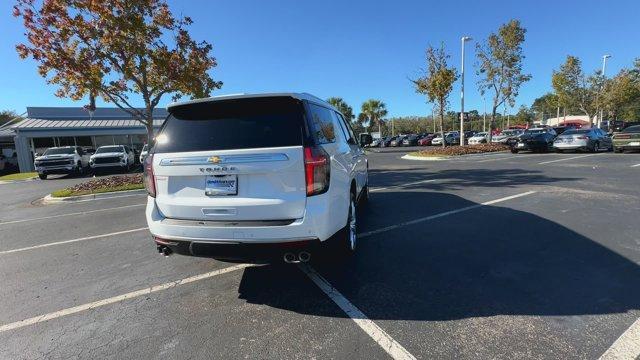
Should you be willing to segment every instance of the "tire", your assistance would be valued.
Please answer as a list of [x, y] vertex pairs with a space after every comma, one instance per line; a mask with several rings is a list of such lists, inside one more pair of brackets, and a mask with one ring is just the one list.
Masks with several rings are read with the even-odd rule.
[[355, 253], [357, 245], [357, 223], [356, 198], [355, 194], [351, 191], [350, 198], [349, 207], [346, 224], [344, 230], [341, 235], [340, 241], [338, 243], [339, 248], [338, 253], [342, 259], [351, 257]]
[[589, 150], [589, 152], [595, 153], [596, 152], [599, 150], [599, 143], [597, 140], [596, 143], [595, 141], [593, 145]]
[[77, 164], [76, 175], [78, 176], [82, 176], [84, 173], [84, 169], [81, 162], [78, 162]]
[[565, 152], [561, 149], [555, 149], [555, 152], [558, 153], [562, 153]]
[[614, 147], [613, 149], [615, 153], [622, 153], [625, 151], [623, 150], [625, 149], [621, 148]]
[[517, 149], [511, 149], [511, 153], [516, 154], [520, 151]]
[[46, 180], [47, 178], [47, 174], [38, 174], [38, 177], [42, 180]]

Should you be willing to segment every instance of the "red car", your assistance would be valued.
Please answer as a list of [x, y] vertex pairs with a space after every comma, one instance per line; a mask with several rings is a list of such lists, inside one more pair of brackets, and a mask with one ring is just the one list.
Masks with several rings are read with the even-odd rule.
[[430, 134], [418, 140], [418, 145], [421, 146], [426, 146], [431, 145], [433, 138], [437, 135], [435, 134]]

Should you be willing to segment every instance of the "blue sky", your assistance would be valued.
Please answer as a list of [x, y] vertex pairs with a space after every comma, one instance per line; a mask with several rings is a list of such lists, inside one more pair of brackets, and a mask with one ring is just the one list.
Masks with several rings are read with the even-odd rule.
[[[633, 59], [640, 56], [640, 30], [637, 19], [640, 8], [640, 1], [625, 0], [604, 2], [586, 0], [538, 1], [401, 1], [318, 1], [169, 0], [174, 13], [193, 17], [192, 33], [195, 38], [212, 42], [219, 66], [212, 71], [214, 78], [225, 83], [216, 94], [282, 91], [305, 91], [321, 97], [341, 96], [358, 112], [362, 102], [369, 98], [377, 98], [386, 102], [390, 116], [423, 115], [430, 113], [431, 106], [425, 104], [424, 97], [414, 92], [407, 78], [416, 76], [424, 63], [424, 49], [429, 44], [437, 45], [444, 40], [452, 65], [460, 66], [460, 36], [473, 36], [474, 42], [467, 46], [465, 108], [482, 110], [483, 104], [477, 89], [473, 65], [475, 41], [485, 39], [502, 24], [513, 18], [518, 18], [528, 30], [525, 45], [525, 71], [533, 75], [533, 79], [522, 87], [517, 103], [530, 105], [533, 99], [550, 90], [551, 71], [560, 65], [568, 53], [580, 57], [586, 69], [591, 71], [601, 66], [601, 56], [606, 53], [614, 55], [607, 63], [607, 73], [611, 75], [632, 63]], [[13, 46], [23, 39], [22, 23], [10, 15], [13, 1], [5, 0], [0, 6], [0, 50], [0, 110], [25, 111], [26, 106], [80, 106], [86, 103], [57, 98], [53, 95], [55, 88], [49, 85], [37, 74], [34, 62], [20, 60]], [[459, 110], [459, 83], [451, 95], [451, 110]], [[167, 96], [160, 105], [165, 105], [171, 100]]]

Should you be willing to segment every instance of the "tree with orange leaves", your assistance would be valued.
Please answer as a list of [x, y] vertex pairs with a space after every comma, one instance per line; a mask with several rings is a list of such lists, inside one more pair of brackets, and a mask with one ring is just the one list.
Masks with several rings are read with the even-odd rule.
[[[149, 140], [153, 139], [153, 125], [152, 112], [164, 95], [171, 95], [174, 100], [186, 95], [194, 98], [208, 96], [210, 92], [221, 87], [222, 83], [214, 80], [208, 72], [217, 65], [216, 60], [211, 54], [212, 45], [205, 41], [198, 42], [192, 39], [186, 27], [193, 23], [189, 17], [175, 18], [164, 0], [17, 0], [13, 15], [22, 18], [26, 30], [25, 34], [27, 42], [15, 46], [21, 58], [31, 58], [38, 62], [38, 71], [49, 83], [59, 85], [55, 95], [78, 100], [88, 95], [90, 102], [85, 108], [91, 111], [95, 110], [95, 99], [99, 96], [127, 112], [146, 127]], [[134, 94], [142, 99], [145, 108], [135, 107], [131, 98]]]

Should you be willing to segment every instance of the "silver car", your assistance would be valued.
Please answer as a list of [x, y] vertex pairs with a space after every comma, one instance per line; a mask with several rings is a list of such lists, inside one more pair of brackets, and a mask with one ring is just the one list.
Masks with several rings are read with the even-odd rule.
[[556, 138], [553, 145], [554, 149], [558, 152], [562, 152], [566, 150], [580, 150], [593, 152], [602, 151], [611, 151], [613, 148], [613, 144], [609, 135], [599, 128], [591, 128], [589, 129], [575, 129], [567, 130]]

